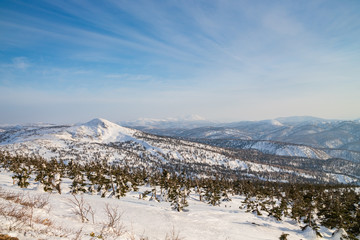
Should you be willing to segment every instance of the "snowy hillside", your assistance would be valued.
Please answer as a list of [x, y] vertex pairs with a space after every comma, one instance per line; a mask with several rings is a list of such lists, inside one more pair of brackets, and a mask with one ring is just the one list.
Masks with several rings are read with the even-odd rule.
[[[262, 156], [258, 153], [254, 154], [250, 152], [240, 152], [182, 140], [156, 136], [120, 126], [116, 124], [103, 119], [95, 119], [87, 123], [68, 126], [19, 126], [8, 129], [0, 134], [0, 150], [5, 150], [15, 154], [37, 155], [49, 159], [53, 158], [66, 161], [73, 160], [78, 162], [105, 161], [134, 167], [139, 166], [154, 168], [179, 169], [186, 169], [193, 174], [211, 174], [215, 171], [219, 174], [229, 175], [233, 174], [244, 177], [284, 181], [302, 181], [341, 182], [358, 182], [357, 178], [360, 174], [360, 167], [351, 163], [342, 161], [337, 163], [329, 162], [314, 162], [310, 159], [308, 164], [304, 164], [304, 159], [300, 158], [290, 160], [279, 156], [275, 159], [269, 155]], [[304, 148], [303, 152], [297, 152], [300, 157], [308, 157], [313, 155], [320, 156], [321, 152], [311, 152], [304, 154], [308, 150]], [[270, 147], [264, 143], [250, 148]], [[279, 147], [277, 153], [287, 153]], [[294, 152], [299, 151], [294, 148]], [[337, 165], [341, 163], [341, 168]]]
[[[223, 202], [218, 206], [212, 206], [206, 203], [199, 201], [193, 192], [190, 196], [188, 209], [182, 213], [171, 210], [170, 202], [159, 202], [149, 199], [138, 199], [141, 193], [152, 188], [143, 187], [136, 192], [131, 192], [121, 199], [101, 198], [97, 195], [84, 194], [74, 196], [64, 189], [63, 194], [45, 193], [36, 183], [32, 183], [27, 189], [22, 189], [12, 184], [11, 174], [3, 171], [0, 174], [0, 206], [7, 206], [0, 211], [0, 231], [21, 240], [44, 239], [112, 239], [129, 240], [140, 239], [189, 240], [193, 239], [202, 240], [213, 240], [222, 239], [235, 240], [239, 239], [250, 240], [278, 239], [283, 234], [287, 234], [289, 240], [298, 240], [302, 239], [313, 240], [318, 239], [339, 240], [341, 235], [335, 228], [331, 230], [322, 226], [320, 230], [322, 238], [317, 237], [314, 231], [308, 228], [304, 231], [301, 230], [301, 224], [294, 220], [287, 217], [282, 220], [277, 220], [273, 217], [268, 217], [264, 211], [261, 216], [240, 207], [246, 196], [233, 196], [231, 202]], [[82, 221], [75, 200], [81, 201], [84, 209], [91, 209], [85, 214], [86, 220]], [[25, 217], [19, 218], [7, 215], [11, 210], [25, 213]], [[70, 186], [70, 181], [66, 178], [62, 184]]]

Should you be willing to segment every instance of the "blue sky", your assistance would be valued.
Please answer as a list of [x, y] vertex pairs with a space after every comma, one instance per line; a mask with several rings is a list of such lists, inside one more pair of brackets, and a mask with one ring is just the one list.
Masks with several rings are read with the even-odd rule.
[[29, 1], [1, 0], [0, 8], [0, 123], [48, 122], [63, 123], [85, 121], [95, 117], [102, 117], [113, 121], [132, 120], [143, 117], [154, 118], [176, 117], [196, 114], [210, 120], [223, 121], [255, 120], [297, 115], [309, 115], [327, 118], [351, 119], [360, 118], [360, 0], [332, 1], [258, 1], [220, 0], [192, 1], [188, 0], [150, 1], [120, 1]]

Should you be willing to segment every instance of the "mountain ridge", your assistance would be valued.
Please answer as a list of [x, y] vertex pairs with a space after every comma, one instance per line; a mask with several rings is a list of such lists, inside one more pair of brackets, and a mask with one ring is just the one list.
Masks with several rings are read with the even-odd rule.
[[[355, 151], [360, 152], [360, 122], [347, 120], [329, 120], [311, 117], [290, 117], [288, 118], [279, 118], [282, 122], [277, 120], [247, 121], [228, 123], [219, 123], [211, 125], [192, 128], [186, 127], [157, 128], [156, 126], [135, 126], [134, 128], [153, 134], [176, 137], [192, 140], [201, 139], [233, 139], [282, 142], [290, 144], [296, 144], [305, 145], [313, 148], [322, 149], [335, 149], [345, 151]], [[307, 121], [297, 121], [305, 119]]]
[[204, 174], [206, 171], [208, 175], [217, 174], [228, 176], [234, 174], [242, 178], [252, 178], [265, 180], [288, 181], [305, 181], [338, 182], [344, 179], [348, 182], [357, 182], [360, 177], [360, 165], [342, 159], [328, 161], [299, 157], [280, 156], [265, 154], [251, 149], [245, 150], [227, 149], [200, 143], [148, 134], [140, 131], [123, 127], [103, 119], [95, 119], [86, 123], [67, 126], [33, 127], [14, 128], [0, 133], [0, 149], [15, 154], [37, 155], [49, 160], [54, 158], [59, 160], [83, 162], [105, 160], [111, 163], [126, 166], [144, 166], [148, 169], [169, 169], [169, 171], [187, 171], [191, 175]]

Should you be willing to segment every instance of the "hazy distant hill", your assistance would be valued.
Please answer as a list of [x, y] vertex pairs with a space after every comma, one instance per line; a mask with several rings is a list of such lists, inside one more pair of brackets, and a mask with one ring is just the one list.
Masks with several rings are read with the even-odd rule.
[[[247, 121], [228, 123], [206, 123], [209, 125], [192, 128], [184, 122], [178, 125], [173, 122], [170, 128], [168, 123], [163, 125], [159, 124], [155, 125], [148, 123], [141, 126], [135, 126], [133, 127], [149, 133], [195, 140], [198, 139], [217, 139], [230, 140], [228, 139], [263, 141], [271, 141], [282, 142], [282, 153], [287, 153], [288, 156], [296, 156], [293, 150], [284, 150], [286, 145], [294, 149], [293, 144], [304, 145], [318, 149], [315, 151], [322, 151], [330, 157], [339, 157], [354, 161], [360, 161], [360, 123], [358, 120], [350, 121], [332, 120], [310, 117], [289, 117], [285, 118], [278, 118], [273, 120], [255, 121]], [[257, 149], [268, 154], [269, 150]], [[276, 155], [276, 150], [270, 150]]]

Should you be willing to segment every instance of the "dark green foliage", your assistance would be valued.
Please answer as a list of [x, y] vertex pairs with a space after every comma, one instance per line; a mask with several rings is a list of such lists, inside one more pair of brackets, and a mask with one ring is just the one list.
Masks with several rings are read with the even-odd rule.
[[73, 180], [73, 181], [70, 187], [71, 189], [71, 193], [76, 194], [80, 192], [86, 193], [85, 192], [87, 191], [86, 186], [85, 174], [84, 173], [85, 168], [81, 165], [72, 161], [71, 161], [68, 166], [69, 166], [68, 171], [68, 177]]
[[214, 206], [219, 205], [220, 205], [221, 195], [221, 189], [220, 182], [218, 181], [214, 181], [209, 179], [205, 184], [204, 188], [205, 190], [204, 199], [210, 204]]
[[179, 177], [175, 177], [175, 176], [169, 179], [168, 180], [167, 198], [171, 203], [171, 205], [173, 209], [179, 212], [184, 210], [188, 205], [188, 203], [186, 199], [188, 196], [190, 192], [188, 183], [185, 178]]
[[126, 194], [130, 189], [129, 185], [127, 184], [129, 179], [128, 172], [124, 169], [123, 169], [118, 166], [111, 166], [109, 171], [112, 187], [112, 195], [119, 199], [120, 197], [124, 197]]
[[283, 233], [282, 234], [279, 238], [281, 240], [287, 240], [287, 236], [290, 234]]
[[27, 187], [29, 184], [28, 180], [30, 179], [30, 174], [31, 176], [32, 170], [31, 165], [28, 164], [27, 159], [21, 156], [17, 156], [12, 159], [12, 162], [9, 166], [9, 170], [13, 172], [13, 176], [12, 177], [14, 181], [15, 184], [16, 182], [18, 186], [22, 188], [27, 188]]

